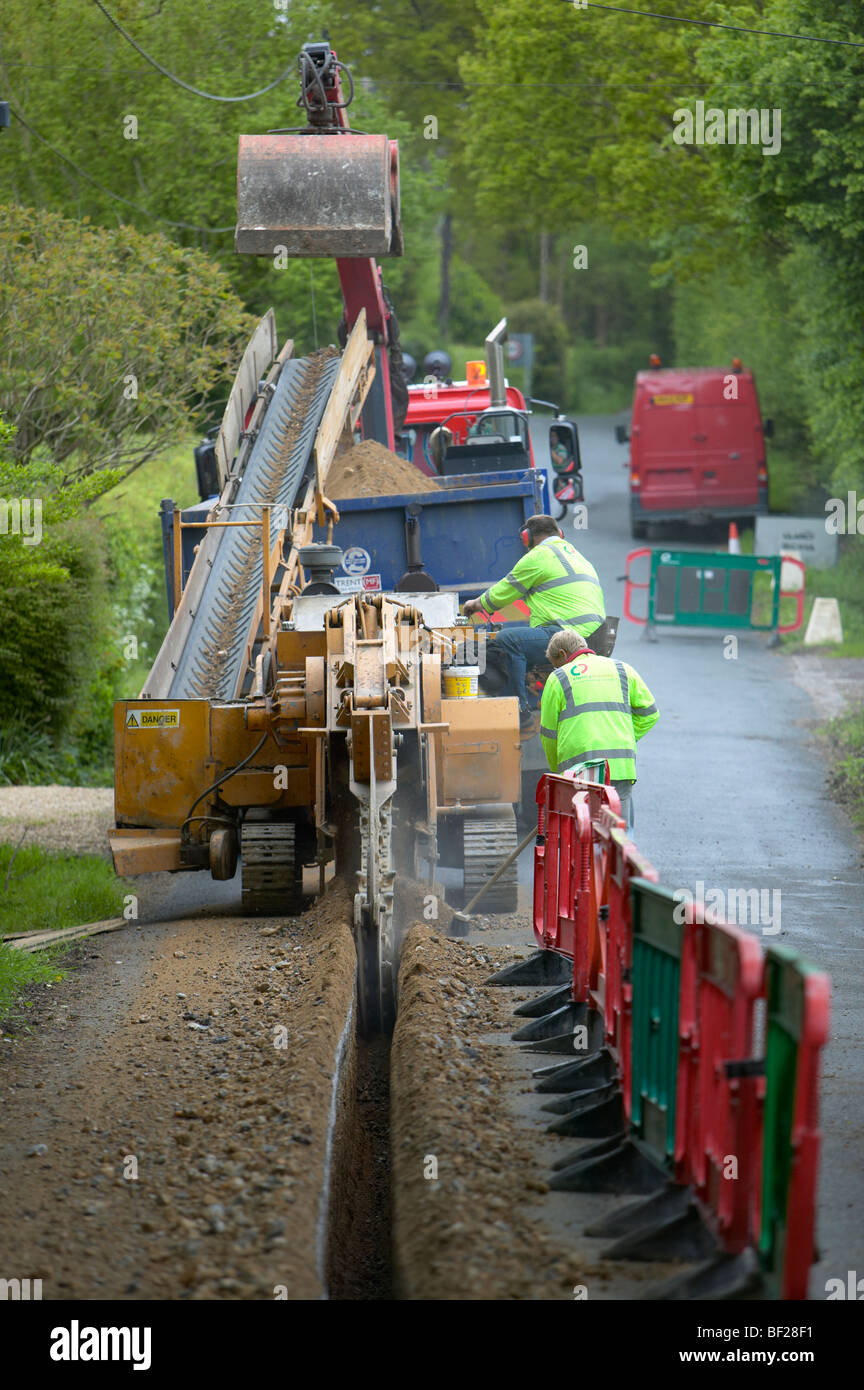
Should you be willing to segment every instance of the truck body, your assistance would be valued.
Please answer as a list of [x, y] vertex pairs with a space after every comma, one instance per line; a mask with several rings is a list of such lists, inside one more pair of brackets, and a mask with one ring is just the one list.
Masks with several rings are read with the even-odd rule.
[[[334, 535], [344, 555], [333, 580], [342, 593], [394, 591], [412, 562], [412, 532], [425, 570], [442, 590], [458, 594], [460, 602], [476, 596], [507, 573], [524, 553], [519, 534], [528, 517], [545, 510], [545, 476], [534, 469], [455, 476], [430, 493], [341, 499], [338, 504], [340, 519]], [[186, 584], [216, 498], [211, 498], [181, 511], [182, 587]], [[173, 561], [175, 513], [168, 504], [161, 511], [166, 588], [170, 617], [174, 611]], [[314, 540], [325, 541], [328, 527], [316, 526]]]
[[637, 373], [630, 436], [630, 486], [632, 535], [644, 539], [649, 523], [680, 521], [697, 524], [714, 520], [750, 518], [768, 511], [768, 477], [764, 442], [771, 429], [763, 426], [753, 373], [736, 365], [730, 368], [653, 369]]

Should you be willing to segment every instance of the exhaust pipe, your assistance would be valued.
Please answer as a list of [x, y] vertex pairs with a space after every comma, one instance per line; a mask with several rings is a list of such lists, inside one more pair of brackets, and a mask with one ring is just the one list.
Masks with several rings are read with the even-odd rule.
[[493, 329], [485, 340], [487, 368], [491, 407], [503, 407], [507, 405], [505, 389], [503, 346], [507, 333], [507, 320], [505, 316]]

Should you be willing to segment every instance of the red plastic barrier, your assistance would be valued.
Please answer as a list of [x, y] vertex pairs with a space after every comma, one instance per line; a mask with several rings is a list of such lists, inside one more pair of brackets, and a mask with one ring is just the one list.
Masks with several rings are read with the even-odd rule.
[[[787, 625], [779, 625], [777, 631], [783, 633], [799, 630], [803, 624], [806, 579], [802, 578], [801, 590], [780, 590], [780, 599], [793, 596], [796, 600], [796, 617], [794, 623]], [[802, 576], [806, 576], [806, 567], [805, 563], [792, 556], [786, 555], [782, 557], [782, 565], [791, 564], [798, 567], [802, 572]], [[781, 567], [781, 584], [782, 582], [782, 566]]]
[[[787, 949], [772, 945], [765, 956], [759, 938], [709, 914], [701, 903], [681, 903], [681, 959], [678, 1006], [678, 1047], [675, 1062], [675, 1132], [670, 1175], [677, 1184], [691, 1188], [726, 1255], [758, 1249], [765, 1285], [784, 1299], [806, 1299], [809, 1270], [814, 1258], [814, 1220], [820, 1136], [818, 1125], [818, 1069], [820, 1052], [828, 1037], [830, 980]], [[534, 934], [541, 947], [573, 958], [572, 999], [601, 1012], [605, 1045], [617, 1061], [625, 1113], [631, 1118], [633, 1063], [633, 930], [630, 882], [636, 877], [656, 884], [659, 876], [627, 837], [615, 788], [575, 772], [541, 777], [537, 787], [538, 837], [535, 851]], [[756, 1034], [757, 1007], [767, 1004], [764, 1058]], [[657, 899], [677, 897], [662, 890]]]
[[625, 1110], [629, 1119], [631, 1094], [632, 987], [630, 980], [632, 961], [632, 927], [630, 881], [636, 876], [657, 883], [658, 873], [647, 859], [643, 858], [627, 836], [624, 821], [606, 808], [595, 825], [595, 836], [605, 844], [604, 873], [601, 901], [606, 910], [606, 919], [603, 924], [604, 948], [604, 975], [596, 996], [604, 1018], [604, 1042], [617, 1059], [621, 1076]]
[[675, 1150], [676, 1181], [693, 1187], [726, 1251], [737, 1254], [752, 1242], [760, 1177], [762, 1115], [759, 1103], [765, 1080], [746, 1060], [753, 1057], [755, 1003], [763, 991], [764, 959], [759, 939], [733, 925], [720, 922], [698, 902], [685, 908], [679, 1004], [679, 1044]]
[[577, 913], [589, 882], [587, 868], [590, 861], [592, 834], [590, 811], [584, 796], [577, 804], [573, 777], [546, 774], [538, 782], [536, 797], [538, 808], [538, 842], [535, 848], [534, 901], [534, 932], [539, 948], [554, 950], [574, 958], [576, 948]]
[[[538, 842], [535, 848], [534, 900], [534, 933], [539, 948], [568, 954], [574, 961], [573, 1000], [590, 1003], [616, 1020], [621, 1016], [623, 981], [629, 965], [629, 946], [624, 940], [630, 917], [629, 878], [638, 875], [657, 882], [657, 873], [626, 837], [618, 795], [612, 785], [575, 773], [543, 776], [537, 786]], [[610, 936], [615, 945], [611, 994], [609, 967]], [[617, 1048], [619, 1031], [617, 1021], [611, 1026]]]
[[826, 974], [814, 971], [805, 976], [800, 1040], [798, 1045], [792, 1142], [793, 1155], [786, 1210], [786, 1230], [783, 1254], [781, 1296], [783, 1300], [807, 1298], [809, 1270], [815, 1258], [815, 1211], [819, 1153], [821, 1142], [819, 1123], [819, 1054], [828, 1040], [830, 1011], [830, 979]]
[[644, 555], [650, 556], [652, 552], [650, 547], [642, 547], [628, 553], [625, 564], [625, 591], [623, 607], [624, 617], [634, 623], [644, 626], [647, 622], [647, 617], [640, 617], [632, 612], [632, 595], [634, 590], [650, 590], [650, 578], [644, 582], [633, 581], [630, 577], [630, 565], [632, 560]]

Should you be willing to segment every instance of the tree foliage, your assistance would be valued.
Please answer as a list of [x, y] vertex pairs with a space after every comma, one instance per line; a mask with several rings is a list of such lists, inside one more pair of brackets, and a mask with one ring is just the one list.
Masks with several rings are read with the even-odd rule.
[[[14, 431], [0, 419], [0, 497], [5, 521], [0, 539], [0, 725], [23, 724], [26, 731], [46, 731], [53, 741], [59, 740], [72, 722], [81, 693], [91, 679], [94, 654], [102, 647], [106, 614], [105, 546], [96, 520], [86, 514], [86, 505], [118, 479], [109, 469], [65, 484], [61, 467], [36, 461], [21, 465], [13, 459]], [[16, 521], [24, 502], [31, 525], [27, 528]]]
[[[475, 52], [464, 54], [459, 68], [467, 83], [494, 69], [499, 86], [471, 90], [471, 115], [460, 156], [474, 186], [480, 215], [521, 224], [531, 219], [554, 234], [591, 246], [596, 228], [611, 227], [623, 257], [629, 240], [650, 253], [654, 283], [672, 287], [680, 305], [676, 318], [692, 363], [707, 362], [716, 349], [718, 312], [745, 359], [755, 353], [771, 365], [769, 410], [785, 421], [787, 434], [800, 440], [805, 426], [827, 487], [864, 484], [864, 271], [858, 251], [864, 214], [861, 84], [864, 56], [859, 49], [709, 29], [556, 4], [544, 16], [544, 42], [538, 45], [533, 7], [520, 0], [503, 0], [484, 9]], [[771, 31], [862, 41], [862, 10], [844, 0], [787, 0], [726, 4], [708, 1], [699, 17]], [[708, 108], [781, 111], [782, 145], [779, 154], [765, 156], [760, 145], [679, 144], [672, 138], [676, 112], [702, 100]], [[668, 0], [662, 13], [692, 17], [692, 4]], [[610, 283], [603, 292], [609, 304], [619, 299]], [[489, 158], [489, 150], [506, 149], [506, 158]], [[738, 322], [728, 321], [732, 304], [738, 308]]]
[[53, 213], [9, 205], [0, 206], [0, 408], [16, 430], [14, 453], [25, 462], [40, 448], [74, 474], [109, 466], [134, 467], [188, 428], [189, 410], [228, 375], [252, 324], [218, 267], [199, 251], [178, 247], [156, 232], [145, 236], [131, 228], [106, 229], [61, 218]]

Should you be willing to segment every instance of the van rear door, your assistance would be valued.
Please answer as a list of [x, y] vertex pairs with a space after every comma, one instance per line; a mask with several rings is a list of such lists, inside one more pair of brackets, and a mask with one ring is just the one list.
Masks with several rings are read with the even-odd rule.
[[686, 373], [640, 374], [633, 425], [633, 471], [639, 476], [641, 505], [647, 511], [684, 511], [695, 505], [698, 482], [696, 446], [693, 439], [697, 409], [695, 380]]
[[709, 508], [755, 507], [758, 500], [757, 467], [757, 439], [758, 411], [753, 380], [750, 374], [706, 373], [696, 383], [694, 446], [698, 460], [698, 481], [699, 505]]

